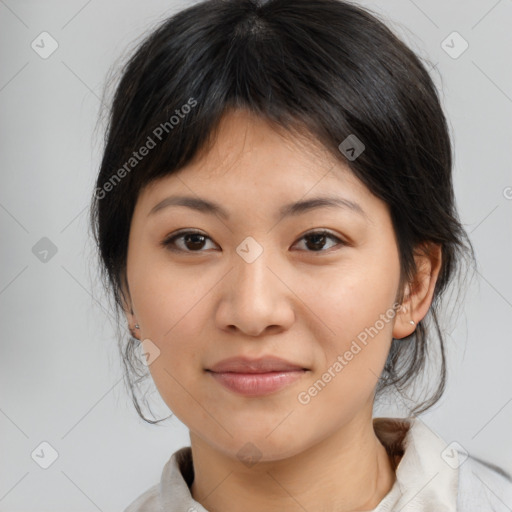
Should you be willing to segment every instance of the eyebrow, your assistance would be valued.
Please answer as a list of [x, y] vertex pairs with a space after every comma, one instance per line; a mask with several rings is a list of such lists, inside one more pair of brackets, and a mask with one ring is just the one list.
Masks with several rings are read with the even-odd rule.
[[[321, 196], [288, 204], [281, 207], [277, 215], [277, 220], [281, 220], [287, 217], [299, 215], [310, 211], [314, 209], [330, 207], [345, 208], [362, 216], [367, 218], [367, 214], [359, 204], [344, 198], [329, 196]], [[204, 213], [217, 215], [225, 219], [229, 219], [229, 213], [218, 203], [197, 197], [187, 196], [169, 196], [158, 203], [152, 208], [148, 215], [149, 216], [153, 215], [167, 207], [174, 206], [182, 206]]]

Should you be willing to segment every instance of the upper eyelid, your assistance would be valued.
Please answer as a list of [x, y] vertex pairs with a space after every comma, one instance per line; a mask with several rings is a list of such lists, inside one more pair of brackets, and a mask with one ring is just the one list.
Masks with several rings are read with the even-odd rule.
[[[211, 240], [212, 238], [206, 234], [200, 231], [190, 230], [182, 230], [184, 231], [178, 230], [180, 231], [172, 233], [165, 238], [165, 240], [170, 240], [189, 234], [195, 234], [204, 236]], [[319, 234], [323, 234], [337, 238], [341, 240], [339, 236], [331, 231], [325, 228], [314, 228], [316, 229], [309, 230], [304, 233], [297, 238], [300, 239], [307, 235]]]

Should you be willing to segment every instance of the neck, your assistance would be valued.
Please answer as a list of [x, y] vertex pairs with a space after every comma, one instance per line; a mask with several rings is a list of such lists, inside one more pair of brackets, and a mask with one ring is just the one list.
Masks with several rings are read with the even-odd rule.
[[371, 419], [365, 418], [346, 425], [327, 438], [291, 457], [281, 460], [260, 462], [248, 468], [232, 457], [218, 451], [190, 432], [195, 477], [191, 489], [192, 497], [211, 512], [232, 512], [242, 510], [249, 512], [265, 510], [271, 512], [296, 511], [301, 508], [310, 512], [344, 512], [374, 509], [390, 490], [395, 480], [395, 473], [385, 449], [376, 436]]

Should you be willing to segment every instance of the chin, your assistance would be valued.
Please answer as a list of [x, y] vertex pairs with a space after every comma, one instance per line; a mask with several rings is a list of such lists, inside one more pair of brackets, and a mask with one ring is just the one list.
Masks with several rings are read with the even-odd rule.
[[284, 430], [279, 435], [275, 432], [269, 435], [269, 430], [265, 429], [259, 430], [255, 429], [251, 429], [235, 436], [226, 443], [219, 445], [218, 440], [211, 440], [210, 444], [230, 458], [237, 459], [250, 469], [260, 462], [273, 462], [283, 460], [298, 454], [308, 448], [304, 441], [304, 436], [300, 434], [300, 441], [295, 439], [291, 440], [289, 433]]

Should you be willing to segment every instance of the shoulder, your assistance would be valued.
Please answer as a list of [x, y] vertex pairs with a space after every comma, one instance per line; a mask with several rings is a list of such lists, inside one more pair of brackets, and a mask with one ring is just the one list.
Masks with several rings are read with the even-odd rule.
[[127, 507], [125, 508], [123, 512], [163, 512], [163, 509], [161, 508], [160, 495], [160, 484], [156, 484], [150, 488], [142, 494], [134, 501]]
[[179, 449], [174, 452], [165, 465], [162, 471], [160, 481], [148, 489], [127, 507], [123, 512], [165, 512], [171, 510], [185, 510], [194, 508], [201, 510], [200, 505], [195, 502], [190, 493], [190, 486], [194, 478], [191, 447], [187, 446]]
[[512, 510], [512, 477], [501, 468], [486, 461], [473, 456], [469, 456], [459, 467], [459, 473], [458, 508], [463, 512], [479, 512], [484, 510], [491, 512], [506, 512]]

